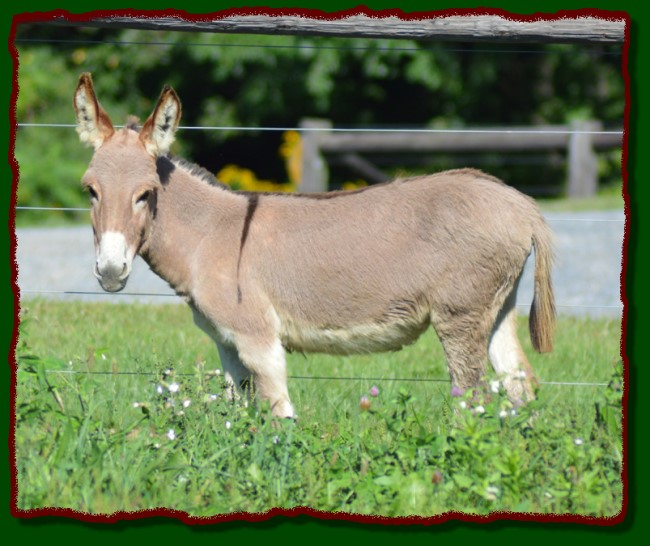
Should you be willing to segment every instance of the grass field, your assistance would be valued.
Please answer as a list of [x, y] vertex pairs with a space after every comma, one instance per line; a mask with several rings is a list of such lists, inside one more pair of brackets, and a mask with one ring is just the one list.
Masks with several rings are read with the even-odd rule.
[[[559, 319], [554, 353], [538, 356], [530, 347], [524, 317], [520, 324], [522, 342], [541, 383], [537, 402], [515, 410], [499, 392], [482, 399], [452, 398], [441, 347], [432, 332], [401, 352], [367, 356], [289, 355], [290, 394], [300, 417], [296, 423], [270, 421], [267, 412], [228, 403], [222, 397], [217, 353], [210, 340], [192, 324], [189, 309], [175, 305], [88, 304], [29, 300], [21, 305], [21, 333], [17, 347], [16, 458], [19, 511], [58, 506], [96, 515], [164, 507], [195, 517], [305, 506], [322, 511], [395, 517], [440, 515], [452, 511], [485, 515], [496, 511], [614, 517], [622, 510], [622, 483], [620, 320]], [[608, 385], [558, 385], [545, 382], [588, 382]]]

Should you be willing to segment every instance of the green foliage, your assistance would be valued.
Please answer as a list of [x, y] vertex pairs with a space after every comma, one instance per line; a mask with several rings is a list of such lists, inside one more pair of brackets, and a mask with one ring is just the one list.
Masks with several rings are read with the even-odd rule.
[[[453, 44], [381, 39], [231, 35], [130, 30], [76, 29], [27, 25], [18, 28], [19, 73], [18, 122], [73, 123], [71, 97], [80, 71], [92, 71], [101, 102], [118, 125], [130, 113], [147, 117], [165, 82], [175, 87], [184, 103], [183, 126], [265, 126], [294, 127], [305, 117], [324, 117], [338, 126], [428, 126], [443, 127], [566, 123], [577, 118], [599, 119], [607, 126], [621, 126], [625, 101], [619, 46], [558, 45], [554, 46]], [[71, 129], [23, 128], [18, 133], [15, 152], [21, 168], [18, 205], [79, 206], [86, 202], [77, 184], [89, 158]], [[275, 133], [242, 133], [216, 130], [182, 132], [174, 152], [188, 157], [215, 173], [230, 163], [252, 170], [259, 179], [287, 180], [284, 164], [277, 155], [281, 136]], [[475, 163], [510, 181], [547, 186], [553, 180], [559, 188], [564, 178], [562, 169], [524, 156], [522, 164], [510, 164], [500, 155]], [[429, 171], [458, 165], [458, 158], [442, 156], [414, 164], [400, 155], [381, 167], [393, 171]], [[620, 153], [603, 157], [603, 182], [620, 180]], [[461, 157], [462, 165], [475, 160]]]
[[[543, 357], [540, 375], [557, 379], [571, 360], [573, 375], [587, 381], [611, 377], [608, 388], [543, 386], [536, 402], [515, 409], [500, 389], [449, 398], [446, 386], [438, 391], [434, 383], [403, 383], [378, 380], [379, 389], [363, 381], [291, 381], [292, 395], [299, 414], [298, 422], [270, 419], [268, 407], [233, 403], [226, 400], [210, 342], [192, 325], [188, 311], [182, 307], [50, 303], [25, 302], [18, 349], [16, 416], [16, 460], [18, 471], [18, 508], [24, 510], [55, 506], [98, 514], [166, 507], [198, 517], [242, 511], [262, 512], [274, 507], [289, 508], [305, 506], [325, 511], [396, 517], [436, 515], [451, 511], [481, 514], [506, 511], [612, 517], [622, 509], [622, 441], [620, 430], [622, 407], [622, 365], [616, 355], [621, 322], [561, 319], [556, 352]], [[290, 360], [290, 374], [345, 376], [388, 377], [394, 367], [404, 377], [444, 375], [441, 351], [431, 336], [397, 354], [345, 358], [316, 357], [301, 371], [302, 356]], [[610, 370], [600, 364], [609, 357], [619, 363]]]

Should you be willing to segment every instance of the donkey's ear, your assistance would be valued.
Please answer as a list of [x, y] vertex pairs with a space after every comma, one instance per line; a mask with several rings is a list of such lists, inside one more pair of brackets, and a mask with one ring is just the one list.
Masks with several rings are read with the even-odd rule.
[[143, 125], [140, 135], [141, 140], [150, 154], [156, 157], [167, 154], [174, 140], [176, 131], [178, 127], [181, 115], [182, 109], [180, 101], [175, 91], [170, 86], [164, 86], [161, 96], [153, 112]]
[[95, 94], [91, 74], [89, 73], [83, 73], [80, 77], [76, 90], [74, 94], [73, 103], [76, 114], [78, 125], [76, 129], [82, 143], [92, 146], [97, 149], [102, 145], [104, 141], [114, 133], [113, 125], [108, 115], [101, 106], [98, 101]]

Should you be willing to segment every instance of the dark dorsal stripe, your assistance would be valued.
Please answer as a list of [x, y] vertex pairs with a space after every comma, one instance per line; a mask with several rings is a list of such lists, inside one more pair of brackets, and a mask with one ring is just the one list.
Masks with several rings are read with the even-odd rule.
[[238, 304], [242, 302], [242, 295], [241, 288], [239, 284], [239, 272], [243, 251], [248, 235], [251, 223], [256, 210], [259, 204], [259, 194], [255, 193], [247, 194], [248, 200], [248, 204], [240, 241], [240, 248], [237, 267], [238, 284], [237, 291]]

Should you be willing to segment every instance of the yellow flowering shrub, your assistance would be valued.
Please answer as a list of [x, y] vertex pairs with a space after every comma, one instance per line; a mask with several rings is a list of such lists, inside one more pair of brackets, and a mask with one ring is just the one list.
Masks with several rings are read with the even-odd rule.
[[[246, 168], [231, 164], [225, 166], [216, 175], [218, 180], [235, 190], [263, 192], [292, 192], [297, 191], [301, 180], [302, 172], [302, 141], [298, 131], [285, 131], [282, 137], [282, 143], [279, 149], [279, 155], [284, 159], [289, 181], [285, 183], [258, 179], [254, 172]], [[360, 180], [343, 183], [342, 189], [349, 190], [367, 186], [367, 182]]]

